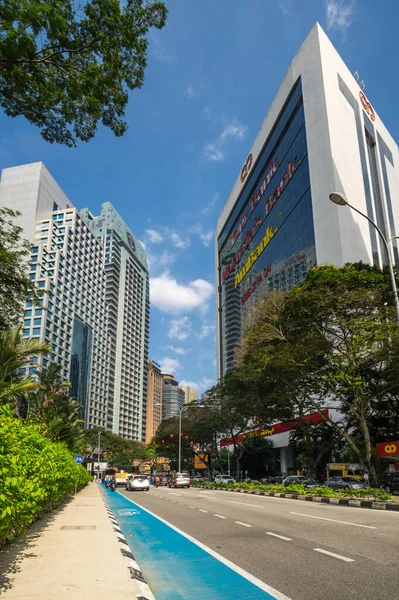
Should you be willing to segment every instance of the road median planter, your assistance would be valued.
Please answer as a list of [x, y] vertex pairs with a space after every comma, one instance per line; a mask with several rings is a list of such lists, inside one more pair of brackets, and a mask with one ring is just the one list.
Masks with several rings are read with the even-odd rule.
[[[309, 490], [302, 488], [300, 493], [293, 493], [288, 490], [287, 492], [275, 491], [271, 489], [262, 489], [251, 487], [228, 486], [218, 485], [196, 484], [192, 482], [193, 486], [206, 489], [219, 490], [229, 492], [242, 493], [286, 499], [331, 504], [341, 506], [382, 510], [399, 511], [399, 502], [395, 502], [390, 496], [379, 490], [373, 490], [374, 496], [370, 495], [364, 499], [344, 496], [344, 491], [342, 491], [342, 495], [338, 495], [331, 490], [327, 489], [328, 496], [309, 494]], [[381, 500], [375, 497], [377, 495], [381, 496]]]

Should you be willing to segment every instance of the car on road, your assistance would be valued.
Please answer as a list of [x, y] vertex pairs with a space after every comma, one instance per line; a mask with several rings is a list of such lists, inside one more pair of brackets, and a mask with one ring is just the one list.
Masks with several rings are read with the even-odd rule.
[[159, 485], [162, 486], [162, 485], [167, 486], [168, 484], [169, 479], [169, 475], [166, 473], [161, 473], [157, 475], [159, 478]]
[[215, 483], [232, 484], [236, 483], [236, 480], [234, 479], [229, 475], [217, 475], [214, 479], [214, 481]]
[[365, 489], [366, 486], [353, 477], [332, 477], [324, 482], [324, 486], [334, 489], [342, 489], [346, 490], [353, 489]]
[[136, 476], [131, 476], [127, 478], [126, 483], [126, 491], [138, 491], [140, 490], [145, 491], [149, 491], [150, 487], [150, 483], [148, 477], [141, 475], [134, 475]]
[[282, 484], [285, 486], [294, 485], [296, 484], [299, 485], [304, 483], [305, 482], [307, 478], [304, 476], [288, 476], [283, 480]]
[[203, 482], [204, 480], [204, 478], [200, 475], [195, 475], [192, 477], [192, 481], [197, 482]]
[[176, 488], [181, 487], [185, 487], [190, 488], [191, 480], [189, 475], [186, 471], [182, 473], [173, 473], [168, 482], [168, 487], [174, 487]]
[[399, 472], [389, 472], [384, 475], [383, 480], [383, 486], [386, 492], [392, 494], [399, 494]]

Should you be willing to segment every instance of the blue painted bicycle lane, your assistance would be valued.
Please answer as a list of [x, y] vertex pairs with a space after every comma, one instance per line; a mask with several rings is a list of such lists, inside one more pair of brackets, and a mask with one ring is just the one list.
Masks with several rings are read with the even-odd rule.
[[199, 542], [195, 543], [191, 538], [176, 528], [119, 493], [115, 493], [102, 489], [108, 503], [130, 548], [157, 600], [244, 600], [289, 600], [286, 596], [276, 591], [257, 579], [239, 568], [211, 550], [204, 549]]

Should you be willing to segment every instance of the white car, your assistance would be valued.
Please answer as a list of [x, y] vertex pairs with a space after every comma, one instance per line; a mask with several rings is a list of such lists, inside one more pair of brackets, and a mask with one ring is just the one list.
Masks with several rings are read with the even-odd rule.
[[140, 490], [145, 491], [149, 491], [150, 487], [150, 483], [147, 477], [143, 475], [135, 475], [135, 476], [128, 478], [126, 482], [126, 491], [136, 491]]
[[192, 481], [197, 482], [203, 482], [204, 480], [204, 478], [200, 475], [195, 475], [192, 477]]
[[215, 483], [232, 484], [236, 483], [235, 479], [234, 479], [229, 475], [217, 475], [214, 480]]

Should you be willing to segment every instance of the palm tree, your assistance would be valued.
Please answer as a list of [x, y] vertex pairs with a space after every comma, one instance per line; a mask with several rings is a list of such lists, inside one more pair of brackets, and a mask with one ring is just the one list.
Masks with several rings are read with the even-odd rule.
[[39, 383], [37, 393], [31, 395], [31, 402], [30, 409], [31, 415], [36, 417], [41, 421], [45, 423], [45, 428], [46, 436], [55, 441], [61, 441], [65, 442], [71, 451], [77, 450], [81, 449], [83, 440], [83, 430], [81, 426], [83, 422], [80, 417], [82, 407], [77, 401], [69, 396], [68, 389], [72, 386], [69, 382], [62, 379], [61, 374], [61, 366], [51, 362], [47, 370], [42, 370], [39, 376]]
[[31, 366], [35, 364], [32, 359], [51, 350], [49, 345], [35, 339], [23, 338], [21, 334], [21, 325], [19, 327], [2, 331], [0, 335], [0, 404], [19, 403], [26, 403], [27, 397], [32, 391], [37, 388], [38, 384], [30, 375], [21, 375], [21, 369], [27, 366]]

